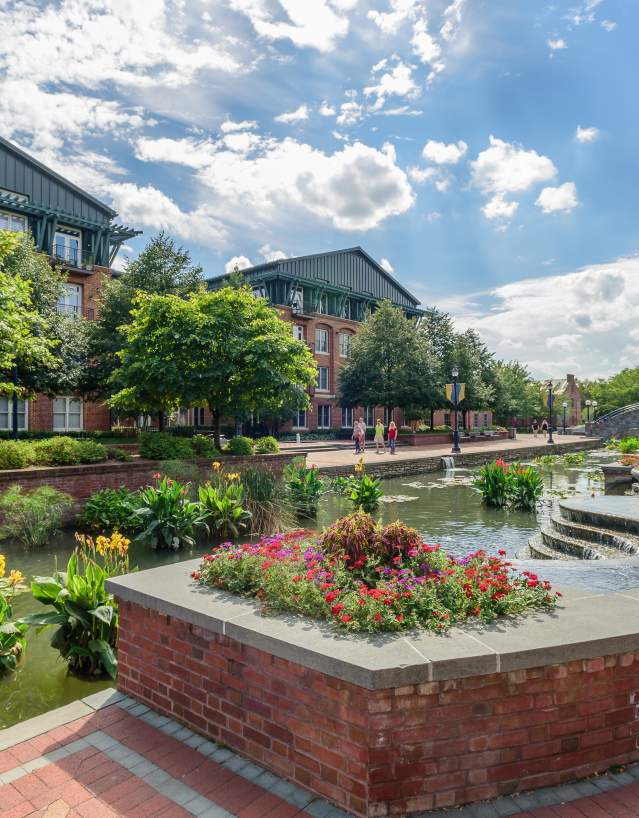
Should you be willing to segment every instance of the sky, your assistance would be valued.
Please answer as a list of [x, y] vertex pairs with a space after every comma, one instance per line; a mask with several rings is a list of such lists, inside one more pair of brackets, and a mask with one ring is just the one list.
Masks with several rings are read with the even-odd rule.
[[361, 245], [423, 302], [451, 312], [459, 329], [475, 326], [498, 357], [526, 362], [535, 376], [599, 377], [639, 363], [639, 274], [637, 49], [638, 0], [269, 0], [108, 0], [0, 1], [0, 133], [118, 210], [120, 221], [145, 233], [125, 247], [118, 262], [134, 257], [159, 229], [168, 230], [210, 277], [234, 266]]

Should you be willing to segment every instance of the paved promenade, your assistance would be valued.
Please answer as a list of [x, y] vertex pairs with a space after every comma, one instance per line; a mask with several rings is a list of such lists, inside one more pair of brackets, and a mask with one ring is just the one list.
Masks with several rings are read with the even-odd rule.
[[[108, 690], [0, 732], [0, 815], [4, 818], [125, 818], [295, 818], [349, 818], [345, 812], [169, 719], [122, 695]], [[622, 772], [597, 777], [582, 782], [451, 811], [427, 813], [424, 818], [496, 818], [515, 814], [521, 818], [637, 818], [639, 814], [639, 763]]]
[[[462, 455], [484, 454], [488, 460], [490, 455], [499, 457], [501, 453], [516, 450], [521, 458], [525, 459], [529, 450], [539, 448], [547, 449], [547, 453], [560, 453], [586, 443], [592, 448], [601, 443], [598, 439], [556, 434], [554, 435], [555, 445], [547, 445], [543, 435], [519, 434], [516, 440], [500, 439], [461, 444]], [[334, 441], [335, 448], [331, 450], [324, 449], [328, 442], [316, 442], [312, 441], [299, 444], [282, 444], [282, 451], [300, 449], [307, 452], [307, 464], [315, 464], [321, 469], [349, 466], [359, 459], [354, 452], [354, 445], [349, 441]], [[376, 454], [374, 444], [368, 440], [363, 459], [366, 465], [377, 466], [383, 463], [394, 463], [421, 458], [426, 460], [437, 459], [451, 454], [451, 443], [441, 445], [422, 447], [398, 446], [396, 455], [390, 455], [388, 448], [386, 454]]]

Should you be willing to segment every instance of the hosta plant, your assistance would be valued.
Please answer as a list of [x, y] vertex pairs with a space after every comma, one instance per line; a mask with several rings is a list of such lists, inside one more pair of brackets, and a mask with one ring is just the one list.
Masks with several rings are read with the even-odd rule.
[[313, 517], [317, 514], [319, 502], [324, 488], [324, 484], [318, 473], [316, 466], [307, 467], [304, 458], [297, 458], [284, 470], [284, 480], [290, 495], [291, 501], [297, 513], [305, 517]]
[[15, 670], [17, 663], [25, 648], [26, 642], [25, 634], [28, 628], [26, 624], [12, 620], [12, 600], [22, 579], [22, 575], [20, 571], [14, 569], [6, 577], [6, 560], [4, 555], [0, 553], [0, 675], [4, 671], [10, 671]]
[[203, 520], [210, 533], [215, 536], [235, 538], [248, 528], [251, 518], [250, 512], [243, 506], [244, 494], [242, 485], [239, 481], [239, 475], [228, 475], [229, 479], [223, 485], [215, 486], [208, 482], [198, 489], [199, 502]]
[[176, 551], [184, 545], [192, 546], [195, 542], [194, 533], [200, 528], [204, 528], [204, 519], [200, 504], [189, 499], [190, 484], [183, 484], [155, 473], [155, 485], [145, 487], [138, 492], [139, 505], [135, 515], [139, 517], [142, 530], [137, 536], [136, 540], [148, 544], [155, 549], [169, 548]]
[[118, 619], [117, 604], [114, 598], [105, 588], [105, 579], [129, 572], [128, 546], [130, 541], [115, 531], [110, 537], [100, 536], [95, 539], [77, 534], [78, 545], [69, 559], [65, 571], [55, 571], [51, 577], [35, 577], [31, 585], [33, 597], [44, 605], [52, 607], [53, 611], [28, 615], [19, 621], [27, 625], [42, 627], [57, 627], [50, 643], [67, 662], [71, 672], [84, 677], [98, 677], [108, 675], [115, 680], [117, 671], [116, 642]]

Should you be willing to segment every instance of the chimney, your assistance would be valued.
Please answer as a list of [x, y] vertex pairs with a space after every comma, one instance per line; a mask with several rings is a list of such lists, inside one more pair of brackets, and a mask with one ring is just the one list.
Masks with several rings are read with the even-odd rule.
[[567, 382], [569, 386], [575, 385], [575, 378], [574, 374], [567, 374], [566, 377]]

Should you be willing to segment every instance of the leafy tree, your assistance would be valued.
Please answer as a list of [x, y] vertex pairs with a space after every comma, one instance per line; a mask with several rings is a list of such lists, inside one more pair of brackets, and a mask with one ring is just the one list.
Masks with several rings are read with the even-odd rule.
[[104, 281], [98, 296], [98, 319], [91, 323], [89, 334], [89, 350], [91, 362], [84, 385], [84, 390], [96, 397], [109, 397], [113, 374], [120, 364], [118, 353], [126, 344], [126, 335], [124, 328], [130, 322], [136, 296], [140, 292], [161, 295], [175, 295], [183, 299], [203, 285], [202, 267], [192, 264], [189, 252], [175, 243], [166, 233], [160, 231], [133, 262], [128, 262], [122, 276]]
[[[606, 379], [600, 379], [593, 381], [584, 381], [580, 384], [583, 399], [597, 400], [597, 416], [601, 415], [630, 404], [639, 403], [639, 367], [637, 368], [626, 368]], [[584, 407], [584, 419], [586, 416], [585, 405]]]
[[130, 327], [122, 329], [127, 343], [119, 355], [123, 366], [112, 378], [121, 387], [111, 400], [113, 406], [127, 408], [134, 404], [149, 411], [158, 407], [166, 411], [169, 407], [207, 404], [213, 414], [216, 446], [220, 446], [220, 427], [222, 418], [260, 411], [275, 412], [294, 403], [300, 410], [309, 406], [308, 388], [316, 380], [317, 368], [307, 345], [293, 338], [289, 327], [263, 298], [256, 298], [248, 287], [227, 287], [212, 292], [198, 291], [183, 299], [175, 295], [139, 297]]
[[526, 366], [516, 361], [498, 361], [494, 363], [492, 374], [492, 384], [494, 391], [492, 406], [497, 422], [505, 423], [512, 418], [525, 418], [542, 415], [544, 410], [541, 385], [533, 380]]
[[388, 408], [389, 416], [393, 407], [407, 408], [430, 405], [434, 399], [437, 384], [435, 362], [431, 347], [425, 334], [419, 331], [414, 320], [407, 318], [401, 309], [395, 307], [388, 301], [384, 301], [365, 320], [352, 342], [350, 355], [340, 374], [340, 403], [344, 406], [384, 406]]

